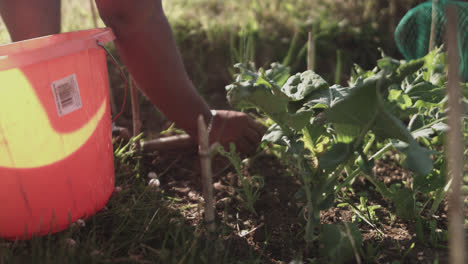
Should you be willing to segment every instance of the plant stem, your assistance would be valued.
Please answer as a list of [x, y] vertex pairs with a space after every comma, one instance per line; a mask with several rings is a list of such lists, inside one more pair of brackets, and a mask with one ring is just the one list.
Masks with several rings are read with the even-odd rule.
[[365, 163], [366, 165], [369, 169], [369, 174], [365, 173], [366, 172], [363, 173], [366, 179], [374, 185], [379, 193], [380, 193], [386, 198], [391, 198], [392, 196], [392, 194], [385, 185], [381, 184], [380, 184], [374, 179], [375, 177], [373, 174], [371, 167], [370, 169], [370, 165], [369, 161], [366, 156], [361, 150], [360, 153], [359, 153], [362, 159]]
[[311, 239], [312, 237], [315, 222], [313, 209], [314, 211], [314, 206], [312, 198], [312, 193], [310, 189], [311, 187], [311, 177], [303, 166], [302, 161], [303, 163], [303, 159], [299, 159], [298, 162], [298, 167], [300, 170], [300, 175], [303, 183], [303, 187], [306, 195], [307, 205], [307, 217], [306, 222], [307, 220], [305, 231], [305, 240], [308, 246], [310, 245], [313, 239]]
[[371, 161], [373, 158], [374, 160], [378, 159], [393, 147], [392, 143], [389, 143], [386, 145], [377, 152], [372, 156], [370, 157]]
[[361, 171], [359, 168], [355, 170], [350, 174], [348, 173], [348, 169], [346, 169], [348, 176], [341, 184], [337, 186], [336, 191], [342, 190], [341, 189], [349, 184], [355, 177], [359, 175], [360, 170]]
[[348, 225], [346, 222], [343, 222], [344, 226], [345, 226], [345, 230], [351, 245], [353, 250], [356, 261], [357, 264], [361, 264], [362, 263], [358, 252], [357, 249], [356, 244], [354, 240]]
[[338, 84], [339, 84], [341, 79], [342, 63], [342, 53], [340, 49], [339, 49], [336, 51], [337, 61], [335, 72], [335, 83]]
[[434, 201], [431, 207], [431, 215], [435, 213], [437, 210], [445, 195], [450, 188], [451, 187], [452, 179], [449, 179], [444, 189], [438, 189], [434, 199]]
[[391, 198], [392, 195], [390, 191], [387, 189], [382, 188], [373, 177], [373, 175], [369, 175], [365, 173], [363, 174], [365, 177], [365, 178], [375, 186], [378, 192], [382, 194], [385, 198]]
[[460, 187], [463, 185], [464, 148], [461, 119], [463, 111], [460, 98], [462, 97], [459, 81], [459, 71], [458, 67], [459, 59], [457, 37], [458, 19], [458, 13], [454, 5], [447, 6], [447, 21], [448, 59], [448, 84], [447, 88], [448, 98], [448, 124], [450, 128], [448, 134], [447, 149], [448, 171], [447, 176], [453, 180], [452, 191], [449, 195], [449, 235], [450, 239], [449, 244], [451, 264], [461, 264], [465, 263], [465, 233], [464, 226], [463, 203]]

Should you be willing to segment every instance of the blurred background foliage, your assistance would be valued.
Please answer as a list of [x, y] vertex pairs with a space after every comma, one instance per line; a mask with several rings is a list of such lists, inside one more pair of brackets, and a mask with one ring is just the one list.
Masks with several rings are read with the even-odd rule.
[[[315, 35], [316, 52], [315, 71], [331, 83], [335, 82], [336, 68], [340, 65], [339, 81], [343, 82], [348, 79], [354, 62], [365, 68], [372, 67], [380, 56], [379, 47], [387, 54], [401, 59], [392, 36], [399, 21], [409, 9], [425, 1], [421, 0], [392, 0], [386, 1], [364, 0], [173, 0], [163, 0], [163, 4], [185, 63], [187, 70], [195, 85], [214, 108], [221, 107], [228, 108], [224, 94], [224, 86], [232, 80], [233, 64], [239, 62], [251, 62], [257, 67], [267, 66], [273, 62], [278, 61], [290, 66], [292, 72], [305, 70], [307, 62], [307, 38], [309, 30]], [[93, 28], [90, 0], [68, 0], [62, 2], [62, 32]], [[4, 24], [0, 22], [0, 45], [10, 41]], [[105, 26], [100, 19], [98, 26]], [[115, 72], [110, 70], [111, 76]]]

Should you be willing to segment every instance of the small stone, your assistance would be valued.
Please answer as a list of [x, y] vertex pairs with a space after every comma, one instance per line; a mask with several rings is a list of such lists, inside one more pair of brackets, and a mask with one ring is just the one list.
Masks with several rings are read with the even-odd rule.
[[185, 188], [179, 187], [173, 187], [172, 189], [177, 192], [182, 193], [188, 193], [191, 189], [188, 187], [183, 187]]
[[81, 228], [86, 226], [85, 221], [81, 219], [79, 219], [75, 222], [79, 228], [80, 226]]
[[193, 201], [198, 201], [199, 197], [199, 195], [193, 191], [190, 191], [188, 194], [189, 199]]
[[250, 166], [251, 164], [251, 159], [249, 158], [245, 158], [247, 159], [242, 160], [242, 164], [245, 166]]
[[97, 250], [93, 250], [91, 253], [91, 256], [103, 256], [104, 255], [102, 251]]
[[74, 249], [77, 245], [77, 243], [74, 239], [70, 238], [67, 238], [65, 241], [66, 246], [70, 249]]
[[154, 172], [149, 172], [147, 176], [149, 177], [147, 178], [153, 179], [157, 179], [158, 177], [156, 173]]
[[289, 263], [290, 264], [302, 264], [304, 263], [300, 260], [294, 260]]
[[241, 230], [240, 233], [241, 238], [242, 237], [246, 236], [249, 232], [246, 230]]
[[150, 187], [158, 188], [160, 185], [160, 181], [158, 179], [154, 179], [154, 178], [150, 180], [148, 184]]
[[217, 183], [216, 181], [213, 185], [214, 189], [220, 191], [220, 190], [224, 190], [225, 188], [225, 187], [219, 180]]

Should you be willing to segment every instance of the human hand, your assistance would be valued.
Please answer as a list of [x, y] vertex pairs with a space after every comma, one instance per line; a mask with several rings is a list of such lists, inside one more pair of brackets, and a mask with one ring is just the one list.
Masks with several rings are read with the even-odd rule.
[[213, 118], [210, 134], [210, 143], [219, 142], [224, 148], [229, 148], [229, 145], [232, 141], [236, 146], [236, 150], [243, 154], [249, 154], [255, 151], [260, 142], [261, 139], [266, 130], [264, 126], [246, 114], [241, 112], [222, 110], [216, 110], [216, 114]]

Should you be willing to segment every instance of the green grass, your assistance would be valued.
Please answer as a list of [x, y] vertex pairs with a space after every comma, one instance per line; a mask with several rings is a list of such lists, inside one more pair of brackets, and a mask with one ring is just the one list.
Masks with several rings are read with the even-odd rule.
[[28, 241], [0, 241], [0, 263], [71, 263], [211, 263], [236, 263], [241, 260], [251, 263], [255, 263], [255, 257], [246, 250], [246, 256], [235, 255], [236, 249], [231, 249], [232, 239], [215, 240], [205, 233], [203, 224], [191, 224], [184, 216], [184, 211], [197, 206], [179, 206], [182, 200], [168, 195], [158, 189], [148, 186], [146, 177], [137, 177], [139, 168], [139, 157], [131, 157], [126, 159], [116, 158], [116, 185], [122, 189], [113, 194], [105, 208], [85, 221], [85, 226], [80, 226], [75, 223], [65, 231], [41, 237], [36, 237]]

